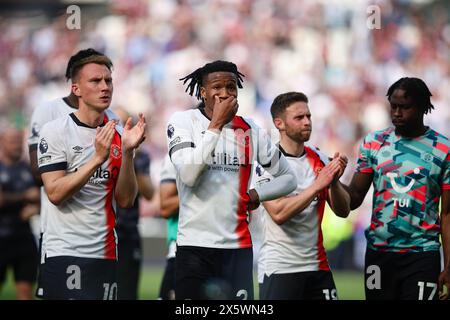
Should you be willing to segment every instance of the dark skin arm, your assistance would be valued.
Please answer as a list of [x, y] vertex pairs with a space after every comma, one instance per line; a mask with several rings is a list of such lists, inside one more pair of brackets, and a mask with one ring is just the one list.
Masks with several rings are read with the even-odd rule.
[[247, 205], [248, 210], [250, 211], [254, 210], [259, 207], [260, 203], [259, 196], [255, 189], [250, 189], [248, 193], [249, 197], [249, 201]]
[[165, 182], [160, 184], [160, 196], [161, 216], [166, 219], [174, 215], [178, 212], [179, 204], [179, 199], [175, 182]]
[[447, 291], [443, 292], [443, 288], [444, 284], [447, 288], [450, 288], [450, 190], [444, 190], [442, 194], [441, 201], [441, 211], [440, 215], [441, 221], [441, 233], [443, 250], [444, 258], [444, 269], [440, 274], [438, 282], [439, 286], [439, 298], [442, 300], [448, 299], [449, 295]]
[[359, 207], [362, 203], [370, 187], [373, 180], [373, 173], [354, 173], [353, 177], [349, 186], [343, 185], [346, 190], [350, 196], [350, 210], [354, 210]]
[[29, 152], [30, 164], [33, 177], [37, 186], [42, 186], [43, 184], [39, 170], [37, 160], [37, 148], [36, 146], [32, 147], [30, 145], [29, 150]]

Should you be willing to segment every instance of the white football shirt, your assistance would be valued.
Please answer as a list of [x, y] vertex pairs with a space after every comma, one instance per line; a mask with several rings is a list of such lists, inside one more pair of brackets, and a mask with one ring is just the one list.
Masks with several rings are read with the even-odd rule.
[[[327, 190], [323, 190], [306, 208], [281, 225], [276, 224], [263, 206], [261, 206], [264, 216], [264, 243], [261, 249], [258, 265], [258, 278], [262, 279], [263, 275], [290, 273], [324, 270], [330, 271], [324, 247], [321, 226], [327, 195]], [[328, 158], [315, 148], [305, 146], [305, 153], [299, 157], [292, 156], [284, 153], [297, 178], [297, 189], [288, 196], [294, 196], [311, 186], [321, 168], [329, 162]], [[273, 179], [272, 174], [258, 167], [256, 184], [263, 184]]]
[[[177, 186], [180, 202], [177, 242], [178, 246], [194, 246], [214, 248], [247, 248], [252, 246], [251, 236], [248, 227], [247, 202], [253, 164], [258, 163], [265, 165], [274, 175], [286, 178], [287, 182], [282, 182], [280, 187], [275, 180], [273, 186], [257, 192], [263, 198], [262, 194], [270, 195], [279, 192], [289, 193], [294, 187], [293, 179], [294, 175], [287, 162], [272, 143], [267, 135], [262, 131], [250, 120], [237, 116], [223, 128], [219, 135], [207, 129], [211, 121], [203, 114], [203, 110], [199, 108], [173, 114], [168, 123], [167, 131], [169, 152], [172, 161], [177, 171]], [[192, 187], [185, 183], [180, 177], [182, 165], [201, 164], [206, 164]], [[200, 150], [206, 158], [194, 158], [200, 153], [190, 152]], [[212, 148], [212, 152], [206, 151], [208, 142]], [[272, 164], [276, 157], [276, 165]], [[275, 190], [267, 192], [268, 188]]]
[[[39, 135], [43, 125], [51, 121], [68, 115], [73, 112], [77, 112], [77, 109], [72, 107], [62, 98], [58, 98], [46, 102], [36, 107], [33, 112], [30, 123], [29, 136], [27, 140], [30, 149], [37, 148], [39, 140]], [[41, 233], [44, 233], [46, 229], [46, 211], [49, 204], [51, 204], [45, 192], [44, 186], [40, 190], [41, 205], [40, 212], [40, 229]], [[105, 113], [106, 113], [109, 119], [119, 119], [111, 110], [107, 109]], [[44, 257], [42, 254], [41, 258], [41, 262], [43, 262]]]
[[[43, 235], [42, 255], [47, 257], [62, 256], [70, 256], [90, 258], [117, 259], [117, 237], [114, 229], [116, 221], [114, 191], [120, 169], [122, 155], [121, 150], [121, 140], [119, 132], [122, 128], [116, 126], [116, 133], [113, 139], [110, 156], [94, 174], [84, 186], [69, 199], [57, 206], [49, 202], [47, 206], [47, 222], [46, 229]], [[92, 128], [80, 122], [72, 112], [70, 115], [54, 120], [44, 125], [40, 133], [38, 149], [38, 161], [40, 173], [53, 171], [64, 170], [70, 175], [92, 158], [95, 152], [95, 146], [96, 128]], [[105, 114], [104, 124], [110, 119]]]

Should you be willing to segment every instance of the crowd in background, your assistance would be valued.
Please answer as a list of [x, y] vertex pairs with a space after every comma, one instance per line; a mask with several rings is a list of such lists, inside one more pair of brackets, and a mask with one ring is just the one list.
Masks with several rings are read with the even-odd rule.
[[[358, 145], [365, 133], [389, 126], [386, 92], [389, 85], [404, 76], [420, 77], [429, 85], [435, 110], [425, 117], [425, 122], [446, 136], [450, 135], [450, 5], [444, 1], [361, 1], [341, 0], [328, 1], [224, 0], [113, 0], [94, 6], [81, 6], [81, 29], [69, 30], [66, 24], [68, 15], [64, 10], [56, 13], [36, 10], [0, 14], [0, 115], [3, 121], [15, 121], [26, 128], [33, 109], [42, 102], [69, 94], [70, 84], [63, 79], [68, 58], [80, 49], [92, 47], [107, 54], [114, 63], [113, 79], [114, 85], [113, 107], [121, 107], [133, 114], [144, 112], [149, 120], [149, 133], [143, 147], [151, 153], [153, 181], [158, 181], [160, 165], [166, 152], [165, 122], [174, 111], [190, 108], [198, 102], [185, 93], [180, 79], [204, 63], [218, 59], [233, 61], [245, 76], [243, 89], [239, 91], [239, 114], [252, 116], [263, 128], [273, 129], [269, 110], [273, 98], [281, 92], [302, 91], [309, 97], [314, 129], [310, 143], [329, 155], [339, 150], [350, 158], [350, 165], [342, 180], [347, 183], [353, 169]], [[362, 239], [362, 231], [369, 223], [371, 199], [366, 199], [367, 204], [351, 215], [351, 227], [342, 221], [349, 232]], [[369, 29], [367, 22], [371, 13], [366, 10], [374, 4], [381, 12], [380, 29]], [[157, 198], [143, 207], [143, 216], [158, 216], [159, 205]]]

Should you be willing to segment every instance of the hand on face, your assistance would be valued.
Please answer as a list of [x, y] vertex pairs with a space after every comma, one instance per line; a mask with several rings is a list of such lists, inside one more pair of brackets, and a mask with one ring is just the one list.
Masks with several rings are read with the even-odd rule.
[[221, 101], [217, 95], [213, 97], [215, 99], [212, 118], [211, 121], [211, 126], [217, 129], [221, 129], [234, 118], [238, 110], [238, 104], [236, 96], [231, 96]]

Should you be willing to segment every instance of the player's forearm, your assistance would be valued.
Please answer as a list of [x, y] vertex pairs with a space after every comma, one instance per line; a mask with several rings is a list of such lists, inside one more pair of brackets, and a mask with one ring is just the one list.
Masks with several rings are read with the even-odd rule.
[[444, 259], [443, 264], [444, 262], [444, 269], [450, 269], [450, 212], [449, 212], [445, 214], [441, 214], [441, 232], [443, 251]]
[[102, 160], [94, 156], [94, 157], [85, 164], [79, 168], [76, 172], [68, 174], [64, 174], [61, 176], [55, 178], [53, 174], [56, 172], [45, 172], [41, 174], [45, 190], [50, 201], [57, 206], [59, 205], [71, 197], [83, 187], [89, 180], [95, 172], [102, 164]]
[[329, 190], [329, 199], [331, 208], [336, 215], [344, 218], [348, 216], [350, 212], [350, 196], [346, 191], [341, 183], [338, 181], [331, 184]]
[[42, 186], [43, 184], [39, 170], [37, 159], [37, 145], [31, 145], [29, 148], [29, 152], [30, 164], [32, 173], [34, 180], [37, 185], [38, 186]]
[[297, 214], [301, 213], [305, 208], [309, 206], [316, 196], [319, 190], [316, 189], [314, 185], [313, 185], [306, 189], [296, 196], [288, 197], [273, 201], [273, 205], [265, 204], [265, 207], [274, 222], [280, 225], [284, 224], [285, 222], [289, 220]]
[[166, 199], [160, 201], [161, 207], [161, 216], [164, 218], [169, 218], [177, 213], [179, 208], [179, 197], [176, 195], [171, 197], [165, 198]]
[[219, 132], [215, 132], [210, 130], [207, 130], [204, 135], [202, 140], [199, 145], [198, 145], [193, 148], [186, 148], [175, 151], [172, 153], [171, 158], [172, 162], [179, 173], [181, 181], [188, 186], [193, 187], [209, 161], [211, 154], [214, 150], [216, 146], [220, 136]]
[[154, 189], [150, 176], [149, 176], [142, 174], [138, 174], [136, 178], [137, 178], [138, 190], [139, 194], [145, 198], [145, 199], [150, 200], [152, 199], [154, 193]]
[[133, 151], [123, 152], [121, 166], [115, 189], [115, 198], [118, 205], [123, 208], [128, 208], [132, 207], [136, 198], [138, 190], [138, 186], [134, 168]]

